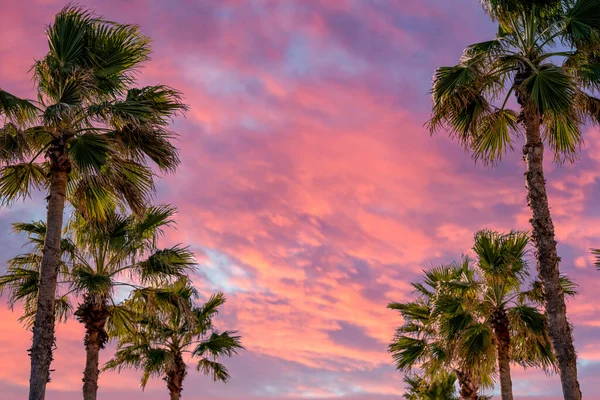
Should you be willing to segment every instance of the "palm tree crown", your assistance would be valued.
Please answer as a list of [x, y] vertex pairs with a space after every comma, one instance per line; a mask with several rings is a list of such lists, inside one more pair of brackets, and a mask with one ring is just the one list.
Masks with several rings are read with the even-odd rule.
[[32, 190], [47, 188], [52, 170], [63, 170], [69, 173], [67, 198], [80, 213], [97, 218], [105, 218], [115, 204], [123, 203], [141, 213], [153, 189], [152, 172], [145, 164], [147, 160], [154, 162], [161, 171], [171, 171], [179, 164], [178, 151], [170, 142], [174, 135], [166, 129], [173, 116], [187, 108], [182, 102], [180, 92], [163, 85], [135, 88], [135, 72], [142, 62], [146, 61], [150, 52], [149, 39], [142, 35], [137, 26], [118, 24], [104, 20], [81, 8], [68, 6], [56, 16], [54, 24], [49, 26], [47, 31], [49, 50], [45, 57], [37, 61], [32, 68], [38, 91], [38, 101], [26, 101], [0, 89], [0, 110], [7, 122], [0, 132], [0, 197], [7, 203], [28, 196]]
[[212, 295], [202, 307], [195, 307], [192, 300], [198, 294], [185, 278], [170, 285], [160, 287], [135, 290], [124, 305], [138, 314], [136, 329], [120, 331], [118, 348], [114, 357], [106, 365], [105, 369], [133, 368], [142, 370], [141, 387], [145, 387], [150, 377], [159, 377], [165, 380], [172, 399], [180, 399], [183, 386], [183, 381], [187, 374], [187, 366], [183, 357], [186, 352], [196, 363], [197, 370], [205, 375], [211, 376], [213, 380], [227, 382], [230, 377], [226, 367], [217, 360], [223, 357], [230, 357], [243, 347], [235, 331], [216, 331], [213, 320], [226, 300], [222, 293]]
[[600, 70], [598, 62], [600, 47], [600, 22], [589, 16], [600, 13], [600, 4], [593, 0], [555, 2], [552, 9], [536, 7], [535, 1], [528, 10], [513, 11], [520, 2], [500, 1], [484, 1], [489, 12], [499, 20], [497, 38], [467, 46], [458, 65], [438, 68], [435, 73], [432, 91], [434, 106], [429, 126], [432, 132], [445, 128], [473, 153], [474, 158], [495, 164], [507, 150], [512, 149], [513, 139], [518, 133], [518, 123], [524, 118], [521, 113], [510, 108], [510, 95], [515, 94], [520, 106], [531, 108], [538, 115], [543, 128], [543, 135], [558, 160], [574, 157], [582, 141], [581, 126], [585, 123], [598, 124], [600, 116], [600, 100], [594, 96], [600, 86]]

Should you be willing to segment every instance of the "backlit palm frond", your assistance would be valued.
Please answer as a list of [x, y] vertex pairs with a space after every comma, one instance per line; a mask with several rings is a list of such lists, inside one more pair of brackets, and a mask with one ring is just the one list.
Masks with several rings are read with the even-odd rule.
[[600, 4], [597, 0], [579, 0], [571, 3], [566, 12], [565, 19], [565, 35], [571, 43], [581, 46], [589, 45], [593, 41], [598, 40], [598, 32], [600, 28]]
[[189, 270], [196, 266], [193, 253], [189, 251], [187, 247], [175, 246], [174, 247], [157, 250], [146, 259], [135, 264], [133, 268], [138, 274], [143, 283], [151, 283], [155, 284], [186, 276]]
[[96, 19], [90, 28], [89, 33], [85, 59], [85, 65], [93, 71], [99, 93], [112, 95], [122, 92], [126, 86], [133, 83], [134, 73], [141, 63], [147, 60], [150, 52], [150, 39], [141, 33], [139, 25], [119, 24], [103, 20]]
[[38, 118], [40, 114], [40, 110], [31, 102], [13, 95], [1, 89], [0, 90], [0, 116], [4, 116], [11, 122], [18, 124], [25, 124], [35, 122]]
[[71, 271], [72, 279], [72, 286], [80, 293], [91, 294], [95, 294], [103, 296], [108, 296], [111, 292], [113, 288], [113, 283], [110, 275], [104, 270], [99, 271], [88, 265], [78, 265]]
[[574, 112], [568, 113], [563, 113], [559, 115], [552, 115], [544, 117], [544, 127], [543, 136], [547, 141], [555, 156], [555, 161], [561, 163], [563, 160], [574, 161], [583, 143], [582, 133], [580, 127], [583, 121], [578, 114]]
[[93, 174], [99, 174], [108, 161], [111, 154], [111, 143], [107, 136], [88, 133], [76, 136], [68, 142], [68, 149], [67, 153], [72, 162], [72, 164], [80, 170], [82, 174], [86, 175]]
[[210, 296], [210, 298], [205, 302], [203, 306], [194, 310], [199, 327], [200, 325], [201, 332], [205, 332], [212, 328], [212, 323], [213, 319], [218, 313], [220, 308], [226, 301], [225, 297], [223, 293], [218, 293]]
[[518, 116], [514, 111], [510, 110], [498, 109], [484, 115], [479, 121], [479, 125], [475, 130], [471, 144], [473, 155], [476, 160], [481, 160], [485, 163], [494, 164], [498, 163], [506, 152], [513, 149], [512, 144], [512, 137], [518, 129]]
[[573, 108], [576, 91], [573, 80], [561, 68], [554, 66], [544, 66], [533, 72], [529, 78], [524, 83], [523, 87], [526, 92], [528, 97], [536, 107], [541, 116], [568, 114]]
[[180, 164], [179, 153], [177, 149], [171, 142], [175, 137], [174, 134], [159, 126], [155, 126], [151, 124], [139, 125], [128, 124], [109, 133], [110, 136], [122, 147], [124, 152], [134, 161], [141, 162], [148, 159], [155, 163], [161, 171], [168, 172], [172, 172]]
[[231, 357], [235, 354], [237, 354], [238, 349], [243, 349], [241, 342], [241, 336], [236, 336], [234, 331], [226, 331], [221, 333], [213, 332], [208, 339], [203, 341], [197, 345], [192, 354], [197, 357], [216, 359], [227, 356], [227, 357]]
[[45, 188], [47, 183], [46, 178], [46, 172], [43, 165], [35, 163], [18, 163], [0, 168], [0, 202], [7, 204], [12, 204], [15, 200], [30, 198], [31, 192]]
[[198, 361], [197, 366], [197, 370], [203, 374], [207, 376], [211, 376], [214, 381], [218, 381], [227, 382], [230, 378], [229, 372], [224, 365], [218, 362], [214, 361], [204, 358], [203, 358]]

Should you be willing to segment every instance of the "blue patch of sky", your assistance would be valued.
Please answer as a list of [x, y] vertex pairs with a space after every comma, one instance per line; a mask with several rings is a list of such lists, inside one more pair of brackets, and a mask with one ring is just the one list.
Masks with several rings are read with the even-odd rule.
[[222, 290], [229, 293], [240, 292], [245, 292], [248, 288], [243, 288], [234, 284], [232, 281], [231, 277], [242, 277], [247, 275], [246, 271], [225, 254], [217, 250], [213, 249], [203, 248], [204, 253], [207, 255], [208, 259], [198, 267], [198, 274], [202, 275], [209, 280], [212, 285], [218, 290]]
[[301, 77], [309, 75], [318, 75], [322, 72], [329, 72], [332, 70], [348, 75], [354, 75], [359, 74], [365, 71], [367, 67], [366, 63], [358, 58], [354, 57], [342, 48], [331, 45], [324, 52], [316, 43], [312, 43], [309, 37], [302, 33], [296, 33], [290, 40], [287, 49], [284, 68], [284, 72], [287, 76], [296, 77]]

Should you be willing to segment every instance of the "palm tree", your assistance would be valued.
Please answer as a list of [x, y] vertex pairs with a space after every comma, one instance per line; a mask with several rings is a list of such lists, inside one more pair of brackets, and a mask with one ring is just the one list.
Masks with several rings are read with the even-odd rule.
[[403, 378], [406, 385], [406, 390], [402, 397], [408, 400], [458, 400], [455, 389], [456, 379], [456, 375], [449, 373], [441, 373], [440, 376], [435, 379], [430, 379], [422, 375], [417, 374], [407, 375]]
[[[240, 340], [240, 336], [236, 336], [234, 331], [217, 332], [213, 324], [213, 319], [226, 300], [222, 292], [212, 296], [203, 306], [198, 308], [193, 306], [194, 288], [185, 279], [170, 285], [149, 289], [135, 290], [125, 306], [137, 312], [138, 317], [136, 329], [121, 332], [117, 351], [114, 357], [106, 363], [105, 369], [110, 370], [126, 368], [142, 369], [141, 387], [145, 388], [150, 377], [160, 377], [166, 382], [171, 400], [180, 400], [183, 387], [183, 382], [187, 374], [187, 366], [183, 357], [184, 353], [188, 353], [190, 357], [197, 360], [197, 370], [205, 375], [212, 377], [214, 381], [227, 382], [230, 376], [224, 365], [217, 361], [220, 357], [236, 355], [238, 349], [243, 349]], [[148, 313], [149, 309], [162, 311]], [[170, 307], [165, 307], [164, 303], [170, 303]]]
[[[156, 247], [156, 240], [163, 232], [163, 228], [170, 225], [175, 209], [169, 206], [149, 207], [141, 219], [112, 212], [107, 215], [107, 219], [101, 223], [89, 221], [78, 214], [68, 226], [68, 231], [71, 238], [62, 240], [72, 244], [69, 248], [70, 262], [61, 269], [61, 281], [71, 290], [58, 297], [65, 300], [56, 304], [64, 304], [61, 316], [65, 317], [70, 307], [69, 294], [75, 295], [81, 300], [74, 314], [85, 327], [86, 364], [83, 376], [83, 400], [95, 400], [97, 396], [99, 372], [99, 354], [109, 339], [107, 325], [124, 329], [133, 329], [129, 311], [115, 299], [115, 290], [120, 287], [129, 287], [135, 289], [151, 284], [163, 283], [182, 278], [195, 264], [192, 253], [186, 248], [179, 246], [161, 249]], [[11, 291], [11, 301], [25, 300], [26, 316], [31, 314], [28, 310], [28, 304], [35, 304], [36, 285], [39, 280], [39, 251], [43, 238], [39, 235], [45, 231], [43, 222], [28, 224], [17, 224], [20, 230], [30, 229], [30, 240], [34, 246], [34, 251], [14, 258], [7, 274], [0, 278], [0, 290], [5, 286]]]
[[[398, 370], [408, 373], [418, 366], [424, 373], [424, 377], [435, 381], [449, 374], [454, 374], [458, 381], [461, 399], [470, 400], [482, 399], [481, 390], [493, 386], [492, 376], [494, 371], [494, 362], [488, 355], [488, 348], [475, 348], [477, 343], [473, 341], [466, 343], [461, 335], [461, 328], [452, 333], [448, 328], [444, 332], [439, 328], [443, 325], [447, 327], [461, 319], [473, 319], [466, 308], [456, 307], [454, 318], [447, 318], [448, 314], [439, 312], [439, 300], [448, 299], [456, 289], [452, 284], [457, 281], [467, 282], [473, 280], [473, 273], [467, 261], [438, 267], [423, 272], [424, 279], [422, 283], [413, 283], [417, 297], [414, 301], [403, 303], [389, 303], [388, 308], [399, 311], [404, 321], [404, 325], [397, 329], [393, 340], [388, 349]], [[463, 292], [463, 300], [469, 293]], [[470, 289], [473, 285], [467, 285]]]
[[419, 297], [417, 301], [403, 304], [393, 303], [388, 307], [400, 310], [406, 324], [397, 331], [394, 341], [389, 348], [399, 369], [406, 371], [418, 364], [425, 372], [425, 376], [435, 378], [440, 371], [456, 374], [461, 390], [462, 399], [478, 399], [481, 384], [491, 388], [496, 362], [503, 400], [513, 398], [509, 363], [516, 362], [526, 367], [539, 367], [549, 371], [555, 366], [555, 360], [547, 333], [547, 320], [530, 299], [537, 299], [538, 290], [521, 291], [522, 279], [527, 276], [526, 265], [523, 259], [528, 241], [525, 233], [515, 232], [504, 235], [489, 231], [477, 232], [474, 250], [478, 257], [477, 270], [471, 267], [469, 258], [465, 258], [459, 263], [426, 271], [424, 283], [414, 284]]
[[[544, 143], [551, 148], [557, 161], [573, 160], [582, 141], [581, 126], [585, 123], [598, 123], [600, 119], [600, 99], [594, 96], [600, 83], [600, 70], [596, 67], [600, 46], [600, 3], [596, 0], [560, 0], [546, 1], [484, 0], [485, 9], [499, 25], [497, 38], [468, 46], [456, 66], [438, 68], [435, 73], [432, 91], [433, 109], [429, 126], [432, 133], [443, 128], [473, 153], [474, 159], [493, 164], [499, 162], [503, 154], [513, 146], [513, 137], [523, 130], [525, 139], [523, 151], [526, 168], [527, 201], [532, 213], [532, 238], [535, 246], [539, 274], [544, 287], [545, 305], [549, 320], [549, 332], [557, 357], [565, 400], [580, 400], [581, 394], [577, 378], [576, 355], [573, 344], [572, 331], [566, 316], [566, 306], [560, 283], [559, 265], [553, 224], [548, 204], [543, 167]], [[516, 112], [509, 108], [509, 99], [514, 93], [518, 104]]]
[[528, 242], [527, 234], [522, 232], [513, 232], [506, 234], [490, 231], [481, 231], [476, 233], [473, 249], [477, 257], [476, 271], [480, 281], [477, 286], [481, 296], [475, 305], [485, 324], [489, 327], [497, 359], [502, 400], [513, 400], [510, 365], [513, 360], [519, 361], [526, 366], [542, 367], [547, 370], [554, 366], [554, 358], [547, 333], [547, 325], [546, 318], [535, 305], [526, 302], [527, 294], [521, 291], [523, 280], [527, 275], [527, 266], [524, 259]]
[[138, 26], [119, 24], [105, 20], [82, 8], [69, 6], [57, 14], [53, 24], [46, 29], [49, 51], [41, 60], [37, 60], [32, 68], [37, 87], [38, 101], [25, 100], [0, 89], [0, 112], [6, 124], [0, 128], [0, 200], [6, 204], [26, 198], [35, 190], [47, 191], [47, 230], [42, 256], [38, 298], [31, 351], [30, 400], [44, 400], [54, 341], [54, 307], [64, 206], [66, 201], [84, 214], [102, 219], [116, 203], [124, 204], [140, 214], [153, 190], [153, 173], [145, 164], [150, 160], [164, 171], [173, 171], [179, 162], [177, 149], [171, 144], [172, 135], [166, 129], [173, 115], [186, 109], [179, 92], [166, 86], [134, 87], [136, 70], [148, 57], [150, 50], [149, 39], [141, 34]]

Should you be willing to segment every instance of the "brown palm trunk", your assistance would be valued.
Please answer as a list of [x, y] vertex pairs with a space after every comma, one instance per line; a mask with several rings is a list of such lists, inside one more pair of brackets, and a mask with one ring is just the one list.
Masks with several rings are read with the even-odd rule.
[[564, 295], [560, 282], [559, 267], [560, 259], [557, 254], [554, 230], [548, 203], [543, 167], [543, 156], [544, 148], [540, 133], [540, 118], [538, 113], [525, 107], [523, 113], [526, 131], [526, 141], [523, 151], [527, 167], [526, 178], [527, 196], [528, 204], [532, 212], [532, 239], [535, 245], [538, 271], [544, 288], [545, 304], [549, 325], [549, 332], [557, 359], [560, 372], [564, 400], [580, 400], [582, 396], [577, 378], [576, 352], [574, 348], [571, 328], [567, 319]]
[[186, 375], [186, 365], [182, 357], [181, 353], [177, 352], [174, 356], [174, 364], [171, 368], [167, 373], [167, 376], [163, 379], [167, 382], [167, 386], [170, 394], [170, 400], [180, 400], [183, 387], [183, 381]]
[[104, 348], [108, 340], [108, 335], [105, 330], [106, 321], [110, 314], [106, 304], [106, 299], [103, 297], [85, 296], [84, 301], [78, 308], [75, 314], [78, 320], [84, 324], [86, 331], [84, 342], [86, 350], [86, 361], [83, 379], [83, 400], [96, 400], [97, 396], [99, 373], [99, 351]]
[[34, 324], [32, 345], [30, 352], [31, 366], [29, 400], [44, 400], [47, 382], [49, 381], [50, 367], [53, 357], [53, 349], [55, 342], [55, 318], [54, 313], [56, 293], [58, 266], [60, 258], [60, 248], [68, 170], [63, 164], [52, 163], [53, 170], [51, 174], [47, 210], [47, 228], [42, 257], [36, 314]]
[[480, 397], [478, 396], [479, 388], [479, 383], [471, 374], [457, 370], [454, 371], [456, 375], [459, 383], [460, 389], [460, 395], [462, 400], [476, 400]]
[[510, 339], [509, 322], [505, 310], [500, 309], [495, 311], [492, 317], [492, 325], [496, 338], [496, 344], [498, 363], [500, 381], [501, 395], [502, 400], [513, 400], [512, 385], [510, 366]]

